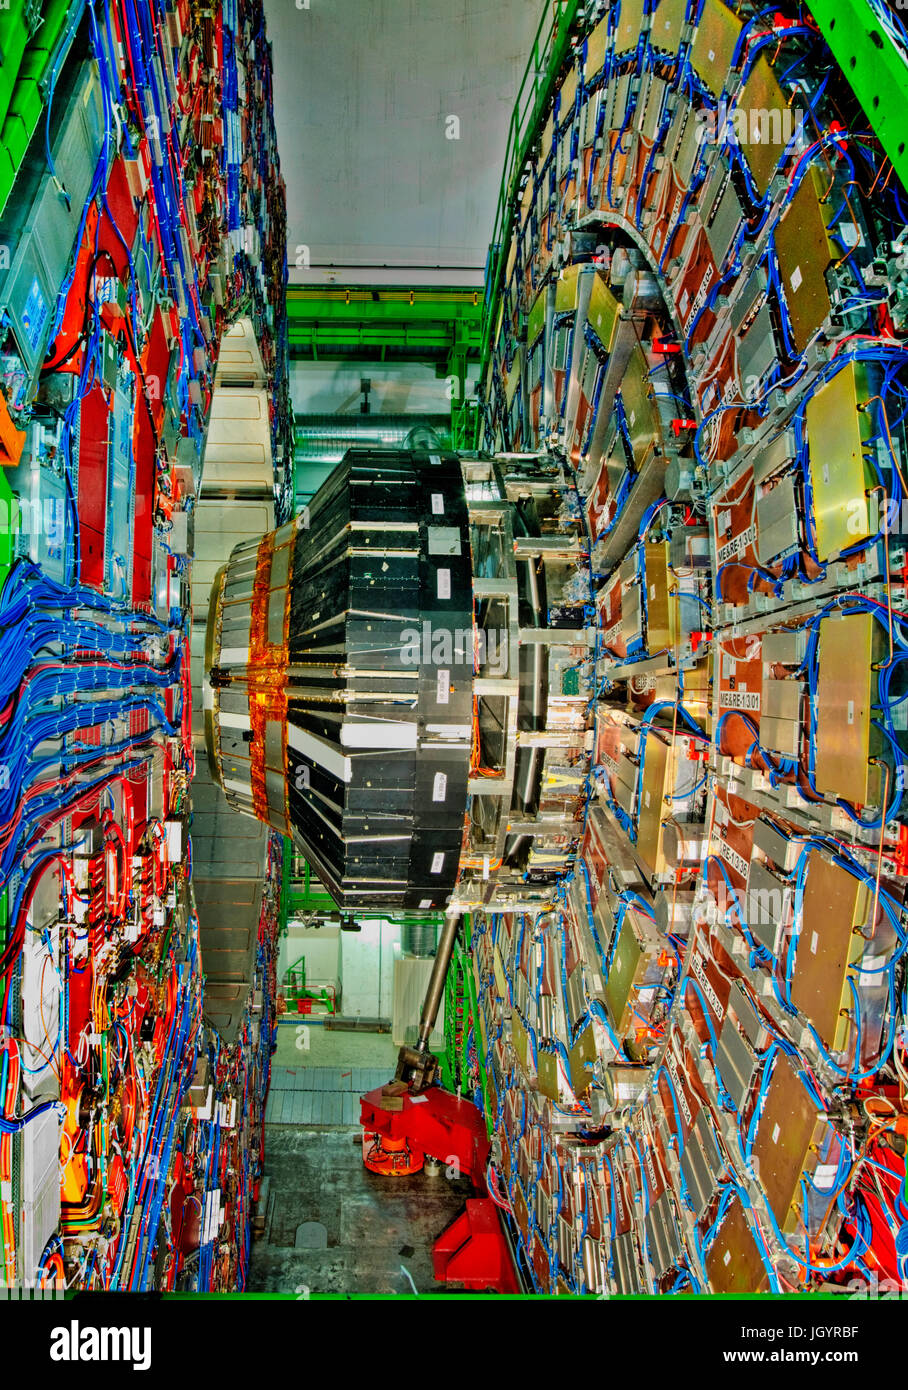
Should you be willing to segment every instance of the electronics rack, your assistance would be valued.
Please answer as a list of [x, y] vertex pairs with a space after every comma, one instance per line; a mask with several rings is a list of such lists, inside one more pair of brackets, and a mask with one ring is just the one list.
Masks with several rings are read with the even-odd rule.
[[91, 1289], [233, 1289], [245, 1285], [251, 1212], [262, 1162], [263, 1114], [272, 1042], [282, 849], [276, 837], [269, 843], [252, 980], [233, 1043], [225, 1043], [206, 1018], [198, 917], [193, 901], [190, 784], [194, 769], [190, 656], [192, 522], [202, 482], [202, 452], [222, 337], [239, 318], [252, 327], [269, 389], [277, 516], [289, 515], [291, 450], [284, 313], [285, 213], [271, 103], [271, 61], [260, 0], [47, 2], [12, 6], [3, 13], [0, 264], [0, 644], [3, 650], [0, 745], [0, 952], [2, 959], [0, 1129], [3, 1283], [16, 1287], [59, 1281]]
[[[593, 771], [573, 806], [582, 857], [562, 874], [544, 911], [472, 911], [449, 991], [459, 1015], [448, 1068], [484, 1102], [495, 1154], [489, 1188], [514, 1225], [527, 1285], [542, 1293], [753, 1292], [906, 1278], [906, 1011], [905, 638], [906, 193], [875, 130], [875, 110], [862, 111], [807, 4], [776, 11], [709, 0], [621, 0], [621, 4], [562, 5], [534, 68], [551, 79], [517, 112], [488, 285], [483, 382], [484, 446], [528, 471], [569, 465], [560, 501], [581, 520], [595, 644], [582, 668]], [[897, 68], [908, 52], [904, 30], [887, 9], [860, 5], [861, 19]]]

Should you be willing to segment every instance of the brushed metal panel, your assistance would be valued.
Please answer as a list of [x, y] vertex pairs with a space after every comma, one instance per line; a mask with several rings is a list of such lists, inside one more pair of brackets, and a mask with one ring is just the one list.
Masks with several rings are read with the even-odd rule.
[[[802, 352], [830, 313], [831, 304], [824, 273], [837, 254], [827, 235], [826, 219], [834, 210], [831, 203], [821, 206], [820, 198], [825, 191], [816, 170], [812, 166], [793, 197], [787, 213], [775, 230], [774, 237], [782, 285], [791, 322], [792, 335], [798, 354]], [[828, 180], [824, 169], [823, 178]]]
[[777, 1056], [753, 1146], [753, 1159], [759, 1163], [759, 1175], [769, 1204], [782, 1230], [791, 1231], [798, 1227], [801, 1200], [800, 1179], [808, 1160], [820, 1123], [817, 1118], [816, 1102], [812, 1100], [787, 1057], [780, 1052]]
[[[571, 1085], [576, 1095], [583, 1095], [589, 1088], [593, 1079], [592, 1066], [598, 1058], [593, 1028], [591, 1024], [581, 1034], [569, 1053], [569, 1066]], [[575, 973], [580, 974], [578, 969]]]
[[692, 64], [714, 95], [718, 96], [722, 91], [743, 22], [729, 9], [715, 0], [706, 0], [690, 55]]
[[791, 998], [796, 1007], [810, 1019], [827, 1049], [838, 1051], [847, 1045], [852, 1025], [844, 1011], [852, 1006], [847, 981], [848, 965], [862, 953], [865, 941], [854, 929], [864, 923], [869, 912], [870, 896], [867, 887], [846, 870], [831, 862], [818, 852], [812, 851], [809, 856], [803, 899], [801, 929], [792, 973]]
[[805, 412], [817, 551], [821, 560], [826, 560], [875, 533], [866, 492], [875, 484], [872, 472], [863, 455], [863, 441], [872, 431], [869, 416], [858, 412], [858, 404], [872, 394], [862, 370], [851, 362], [808, 400]]
[[638, 808], [637, 851], [651, 875], [661, 872], [665, 866], [661, 843], [662, 818], [665, 812], [664, 798], [669, 752], [669, 746], [651, 732], [646, 741], [641, 800]]
[[716, 1237], [705, 1256], [705, 1267], [712, 1292], [722, 1294], [735, 1294], [764, 1291], [767, 1286], [767, 1276], [756, 1242], [747, 1222], [743, 1207], [737, 1196], [732, 1201]]
[[881, 793], [880, 769], [870, 765], [868, 758], [878, 750], [878, 735], [871, 727], [872, 707], [876, 694], [876, 679], [871, 667], [881, 654], [883, 636], [872, 615], [862, 613], [825, 619], [821, 622], [818, 652], [816, 741], [816, 787], [822, 794], [840, 797], [855, 805], [876, 805]]

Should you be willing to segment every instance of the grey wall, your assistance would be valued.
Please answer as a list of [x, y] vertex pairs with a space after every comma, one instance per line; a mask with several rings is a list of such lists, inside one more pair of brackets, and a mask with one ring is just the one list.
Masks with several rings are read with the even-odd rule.
[[[373, 414], [385, 413], [450, 414], [451, 402], [446, 393], [445, 379], [437, 377], [431, 365], [401, 362], [392, 365], [362, 362], [317, 362], [293, 360], [290, 367], [290, 385], [295, 413], [334, 413], [360, 415], [360, 380], [367, 377], [371, 382], [370, 407]], [[471, 365], [471, 383], [477, 369]]]
[[[292, 281], [323, 283], [332, 277], [320, 267], [326, 262], [359, 269], [334, 274], [337, 283], [381, 280], [414, 283], [427, 279], [447, 284], [480, 282], [494, 219], [510, 115], [542, 9], [541, 0], [308, 0], [309, 8], [297, 8], [297, 0], [266, 0], [267, 31], [273, 43], [277, 134], [288, 203], [288, 254]], [[296, 268], [297, 247], [308, 246], [312, 272]], [[462, 275], [452, 271], [405, 274], [410, 267], [464, 267]], [[459, 117], [460, 139], [446, 139], [446, 117]], [[375, 263], [392, 265], [391, 272], [366, 270]]]

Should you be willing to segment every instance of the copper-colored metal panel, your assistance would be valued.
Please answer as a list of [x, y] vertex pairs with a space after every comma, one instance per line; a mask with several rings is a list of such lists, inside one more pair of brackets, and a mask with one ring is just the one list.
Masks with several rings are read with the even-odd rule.
[[754, 1237], [747, 1223], [743, 1207], [739, 1199], [734, 1197], [714, 1242], [706, 1254], [705, 1264], [710, 1286], [714, 1293], [727, 1294], [761, 1292], [767, 1288], [767, 1275]]
[[753, 1158], [759, 1165], [759, 1175], [769, 1204], [782, 1231], [792, 1231], [798, 1224], [801, 1199], [799, 1183], [808, 1161], [816, 1133], [821, 1126], [818, 1120], [816, 1102], [812, 1100], [787, 1057], [780, 1053], [775, 1063], [753, 1148]]
[[690, 55], [693, 66], [716, 96], [722, 91], [742, 26], [742, 22], [730, 9], [714, 0], [706, 0]]
[[876, 805], [881, 793], [880, 770], [867, 761], [877, 750], [879, 736], [870, 724], [877, 683], [871, 666], [881, 655], [883, 635], [872, 614], [862, 613], [824, 619], [819, 628], [816, 739], [816, 786], [821, 793], [842, 798], [857, 806]]
[[829, 861], [818, 851], [809, 855], [803, 899], [802, 921], [792, 977], [791, 1000], [812, 1023], [827, 1049], [839, 1051], [846, 1046], [851, 1025], [843, 1010], [848, 1006], [847, 970], [849, 963], [861, 955], [865, 941], [854, 929], [867, 919], [870, 901], [868, 888], [846, 870]]

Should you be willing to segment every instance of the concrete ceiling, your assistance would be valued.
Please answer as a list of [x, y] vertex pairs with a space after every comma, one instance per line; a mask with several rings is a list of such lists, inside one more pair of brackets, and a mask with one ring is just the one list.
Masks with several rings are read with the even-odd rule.
[[481, 284], [501, 179], [508, 123], [542, 9], [540, 0], [308, 0], [308, 8], [297, 8], [302, 0], [265, 0], [268, 34], [273, 44], [276, 121], [282, 169], [287, 187], [288, 249], [291, 283]]

